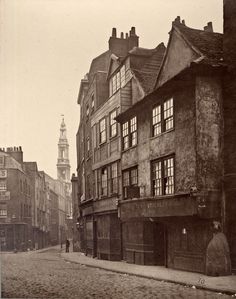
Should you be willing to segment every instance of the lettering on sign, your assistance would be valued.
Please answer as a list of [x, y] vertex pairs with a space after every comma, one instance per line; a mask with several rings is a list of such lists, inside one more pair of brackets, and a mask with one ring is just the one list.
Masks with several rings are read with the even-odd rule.
[[0, 178], [6, 178], [7, 176], [7, 170], [1, 169], [0, 170]]

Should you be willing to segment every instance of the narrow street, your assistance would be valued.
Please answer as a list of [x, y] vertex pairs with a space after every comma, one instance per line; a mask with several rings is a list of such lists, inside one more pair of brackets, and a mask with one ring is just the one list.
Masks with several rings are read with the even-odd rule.
[[230, 298], [230, 296], [220, 294], [186, 287], [181, 285], [163, 282], [159, 281], [106, 271], [64, 261], [61, 257], [59, 249], [52, 248], [42, 252], [29, 252], [13, 254], [14, 253], [1, 253], [1, 260], [2, 298], [66, 298], [70, 299], [77, 298], [122, 298], [126, 299], [131, 298], [159, 298], [164, 299], [175, 298]]

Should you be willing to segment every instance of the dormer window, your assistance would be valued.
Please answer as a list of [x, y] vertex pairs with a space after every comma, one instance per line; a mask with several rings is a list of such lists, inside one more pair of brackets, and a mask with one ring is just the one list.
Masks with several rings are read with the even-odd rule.
[[131, 73], [126, 64], [124, 64], [118, 72], [111, 77], [110, 82], [109, 90], [110, 96], [111, 96], [121, 88], [125, 86], [125, 84], [129, 81], [131, 77]]

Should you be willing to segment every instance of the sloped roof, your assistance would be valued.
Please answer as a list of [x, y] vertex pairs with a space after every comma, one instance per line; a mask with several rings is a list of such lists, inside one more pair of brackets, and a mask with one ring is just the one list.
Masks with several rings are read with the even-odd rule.
[[101, 71], [107, 72], [108, 70], [109, 63], [111, 54], [112, 54], [110, 50], [109, 50], [105, 52], [93, 59], [91, 63], [89, 72], [88, 77], [89, 75], [89, 81], [91, 81], [93, 77], [96, 72]]
[[146, 94], [150, 93], [153, 90], [158, 74], [164, 55], [166, 48], [163, 43], [161, 43], [154, 49], [148, 51], [146, 52], [151, 53], [150, 57], [141, 69], [131, 69], [134, 73], [145, 93]]
[[153, 54], [154, 52], [155, 54], [156, 49], [154, 48], [155, 49], [150, 49], [139, 47], [134, 47], [133, 49], [129, 51], [129, 54], [133, 55], [142, 56], [152, 56]]
[[220, 33], [210, 32], [202, 30], [190, 28], [183, 24], [174, 22], [173, 27], [180, 31], [181, 34], [188, 40], [190, 44], [194, 47], [204, 56], [202, 60], [201, 59], [201, 63], [213, 65], [217, 64], [222, 65], [223, 61], [223, 34]]

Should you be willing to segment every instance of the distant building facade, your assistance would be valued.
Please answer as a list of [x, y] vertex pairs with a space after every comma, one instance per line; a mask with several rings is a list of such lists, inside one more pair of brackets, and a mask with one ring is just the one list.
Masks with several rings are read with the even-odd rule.
[[32, 238], [32, 213], [33, 197], [30, 178], [25, 171], [23, 161], [23, 153], [21, 147], [13, 147], [15, 148], [0, 149], [0, 232], [1, 250], [12, 250], [24, 247], [28, 240]]

